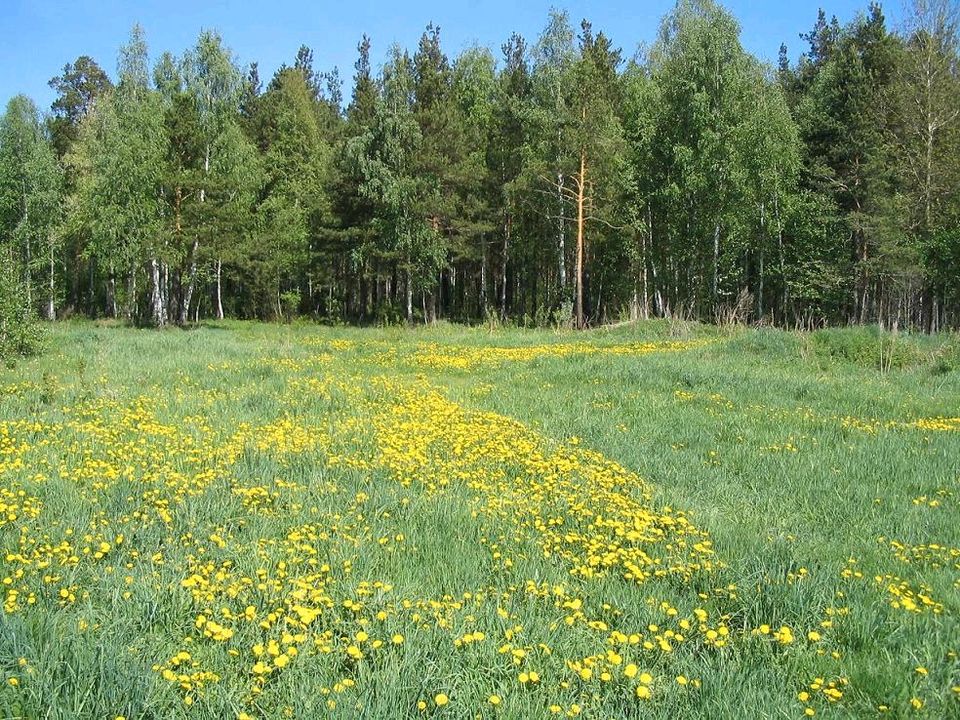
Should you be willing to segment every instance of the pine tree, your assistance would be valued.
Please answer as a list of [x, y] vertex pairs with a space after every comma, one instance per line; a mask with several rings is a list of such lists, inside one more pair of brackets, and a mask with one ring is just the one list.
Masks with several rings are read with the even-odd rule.
[[[499, 257], [499, 296], [497, 300], [501, 320], [506, 320], [508, 312], [508, 271], [513, 235], [536, 235], [523, 232], [523, 213], [524, 203], [540, 184], [533, 168], [532, 149], [532, 126], [533, 90], [525, 40], [514, 33], [502, 47], [503, 65], [496, 90], [496, 103], [493, 107], [487, 157], [489, 180], [493, 187], [493, 195], [501, 238]], [[481, 315], [487, 312], [488, 267], [492, 265], [490, 252], [485, 237], [481, 237], [482, 242], [479, 311]]]
[[896, 39], [887, 32], [884, 17], [878, 5], [871, 5], [869, 12], [841, 31], [820, 21], [809, 37], [811, 70], [808, 86], [796, 112], [807, 151], [811, 188], [830, 197], [838, 209], [836, 233], [844, 233], [851, 239], [848, 254], [848, 271], [854, 278], [845, 309], [850, 319], [861, 322], [882, 318], [885, 298], [880, 277], [913, 266], [899, 223], [901, 210], [896, 204], [894, 163], [885, 134], [887, 103], [896, 55]]
[[900, 185], [907, 197], [907, 231], [918, 249], [926, 278], [923, 295], [931, 299], [919, 310], [922, 324], [933, 330], [944, 325], [944, 308], [958, 297], [955, 280], [960, 269], [960, 233], [957, 229], [960, 218], [960, 74], [960, 8], [946, 0], [916, 0], [910, 8], [904, 45], [897, 60], [890, 92], [890, 104], [894, 115], [893, 155]]
[[312, 90], [299, 70], [287, 68], [278, 72], [259, 101], [253, 122], [256, 144], [262, 154], [264, 187], [258, 208], [259, 230], [250, 255], [250, 284], [259, 289], [258, 314], [282, 318], [299, 310], [302, 302], [313, 294], [308, 286], [318, 235], [330, 212], [327, 194], [331, 159], [329, 146], [323, 135]]
[[112, 87], [112, 83], [103, 69], [89, 56], [81, 55], [75, 61], [64, 66], [62, 74], [51, 79], [47, 84], [58, 94], [51, 106], [51, 117], [49, 122], [52, 141], [58, 156], [63, 157], [78, 137], [80, 123], [89, 111], [96, 99], [109, 91]]
[[431, 287], [437, 272], [445, 260], [445, 249], [433, 217], [429, 218], [436, 190], [435, 182], [421, 173], [422, 163], [418, 158], [424, 145], [424, 138], [413, 108], [415, 82], [413, 63], [408, 55], [395, 46], [383, 71], [382, 95], [377, 104], [372, 129], [349, 142], [349, 150], [363, 179], [359, 191], [372, 202], [375, 210], [375, 220], [380, 256], [394, 259], [404, 276], [405, 312], [408, 324], [413, 322], [413, 290]]

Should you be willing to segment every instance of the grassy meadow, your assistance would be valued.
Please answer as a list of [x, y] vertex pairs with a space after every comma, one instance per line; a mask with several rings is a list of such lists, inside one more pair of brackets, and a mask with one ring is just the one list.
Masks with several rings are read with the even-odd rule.
[[834, 330], [807, 335], [656, 322], [581, 333], [448, 327], [374, 330], [228, 323], [161, 332], [79, 323], [56, 326], [44, 355], [0, 370], [0, 716], [68, 718], [736, 718], [951, 718], [960, 711], [960, 338], [881, 335], [870, 330]]

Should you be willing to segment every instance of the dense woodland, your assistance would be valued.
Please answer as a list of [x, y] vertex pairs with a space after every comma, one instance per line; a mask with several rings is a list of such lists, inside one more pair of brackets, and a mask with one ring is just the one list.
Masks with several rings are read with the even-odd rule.
[[934, 330], [960, 325], [960, 68], [956, 0], [915, 0], [900, 28], [890, 28], [879, 5], [871, 5], [846, 26], [821, 11], [801, 38], [805, 52], [794, 65], [784, 45], [777, 68], [768, 66], [742, 49], [736, 18], [712, 0], [679, 0], [650, 46], [625, 54], [606, 33], [554, 11], [537, 39], [510, 35], [498, 53], [474, 46], [451, 59], [442, 46], [440, 28], [428, 24], [416, 48], [391, 47], [376, 70], [370, 37], [361, 38], [351, 83], [316, 68], [306, 45], [269, 79], [261, 78], [256, 61], [243, 67], [217, 31], [204, 31], [186, 53], [150, 55], [143, 30], [136, 26], [119, 54], [114, 78], [92, 57], [80, 56], [49, 82], [57, 97], [46, 113], [24, 95], [11, 99], [0, 122], [0, 301], [4, 333], [24, 315], [115, 317], [155, 326], [226, 317], [284, 319], [299, 315], [361, 323], [499, 320], [528, 324], [572, 323], [580, 327], [629, 318], [678, 315], [709, 320], [740, 319], [790, 325], [869, 323]]

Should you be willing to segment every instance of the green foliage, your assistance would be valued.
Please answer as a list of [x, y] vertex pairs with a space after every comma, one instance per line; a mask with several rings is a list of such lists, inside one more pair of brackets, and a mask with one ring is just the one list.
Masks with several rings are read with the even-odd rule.
[[825, 329], [812, 333], [811, 338], [814, 349], [819, 356], [830, 360], [850, 363], [862, 367], [878, 369], [902, 369], [930, 359], [930, 350], [924, 348], [922, 343], [912, 336], [885, 331], [875, 326], [851, 329]]
[[[12, 338], [22, 331], [14, 328], [18, 317], [23, 324], [22, 332], [27, 336], [32, 332], [29, 326], [39, 304], [36, 300], [41, 278], [45, 277], [46, 299], [44, 311], [49, 320], [55, 318], [55, 259], [60, 243], [59, 229], [62, 207], [63, 174], [34, 104], [24, 96], [17, 96], [10, 101], [0, 122], [0, 247], [8, 277], [4, 280], [5, 332]], [[19, 313], [12, 310], [15, 305], [21, 309]]]
[[[412, 296], [414, 289], [431, 288], [445, 255], [440, 223], [439, 188], [440, 159], [425, 150], [424, 132], [413, 106], [416, 84], [413, 64], [408, 55], [394, 47], [388, 65], [384, 67], [383, 94], [377, 103], [372, 128], [351, 142], [349, 149], [363, 180], [359, 191], [377, 207], [375, 225], [379, 233], [375, 252], [395, 258], [406, 274], [407, 318], [412, 321]], [[425, 128], [433, 121], [429, 114], [436, 96], [443, 89], [442, 62], [439, 68], [431, 66], [425, 56], [421, 61], [422, 88], [419, 111]], [[427, 45], [424, 52], [436, 57], [438, 39], [425, 36]]]
[[51, 79], [48, 84], [58, 94], [51, 106], [52, 116], [48, 121], [53, 145], [59, 157], [63, 157], [78, 138], [80, 124], [92, 107], [97, 98], [103, 95], [113, 87], [108, 76], [95, 60], [86, 55], [81, 55], [73, 62], [65, 65], [62, 74]]
[[23, 285], [23, 279], [16, 274], [14, 264], [4, 261], [0, 266], [0, 358], [9, 362], [13, 357], [37, 354], [45, 345], [45, 334], [37, 321], [34, 310], [24, 302], [26, 295]]
[[229, 315], [267, 319], [285, 314], [281, 295], [299, 293], [299, 313], [365, 322], [403, 307], [407, 320], [521, 318], [543, 325], [569, 303], [577, 326], [650, 316], [767, 323], [812, 328], [841, 322], [934, 330], [960, 323], [958, 229], [960, 222], [960, 20], [950, 0], [918, 0], [906, 9], [901, 30], [893, 33], [876, 3], [844, 25], [820, 11], [798, 63], [783, 46], [776, 70], [745, 51], [736, 18], [716, 0], [679, 0], [661, 22], [656, 41], [623, 63], [624, 55], [606, 32], [554, 9], [535, 43], [513, 34], [502, 47], [502, 61], [480, 46], [447, 56], [438, 26], [428, 24], [415, 49], [392, 48], [382, 65], [371, 56], [372, 39], [362, 36], [346, 109], [338, 70], [321, 70], [306, 44], [264, 84], [255, 61], [244, 69], [217, 31], [205, 30], [181, 57], [163, 52], [152, 66], [140, 27], [120, 51], [116, 87], [93, 59], [82, 55], [50, 83], [57, 94], [45, 123], [26, 98], [16, 99], [0, 154], [0, 223], [25, 276], [29, 302], [48, 316], [87, 312], [158, 324]]

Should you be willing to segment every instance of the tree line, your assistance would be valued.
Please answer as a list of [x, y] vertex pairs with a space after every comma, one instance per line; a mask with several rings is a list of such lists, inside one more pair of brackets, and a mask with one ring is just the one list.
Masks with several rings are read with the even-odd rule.
[[535, 42], [511, 34], [497, 55], [485, 47], [470, 47], [451, 60], [442, 47], [440, 28], [428, 24], [414, 52], [394, 45], [375, 72], [368, 36], [361, 39], [348, 98], [337, 71], [319, 72], [306, 45], [264, 85], [255, 62], [243, 68], [217, 31], [204, 31], [187, 52], [150, 59], [144, 33], [136, 26], [119, 53], [115, 81], [90, 57], [80, 56], [49, 82], [57, 97], [46, 114], [24, 95], [11, 99], [0, 122], [0, 330], [4, 338], [25, 318], [89, 315], [158, 326], [221, 317], [280, 319], [300, 315], [359, 323], [497, 319], [527, 324], [571, 323], [579, 327], [628, 318], [678, 315], [709, 320], [736, 318], [787, 325], [870, 323], [935, 330], [960, 325], [960, 65], [956, 0], [914, 0], [902, 27], [893, 32], [875, 3], [844, 26], [820, 11], [798, 63], [790, 63], [785, 45], [774, 68], [743, 50], [735, 17], [713, 0], [681, 0], [661, 22], [656, 41], [627, 58], [605, 33], [553, 10]]

